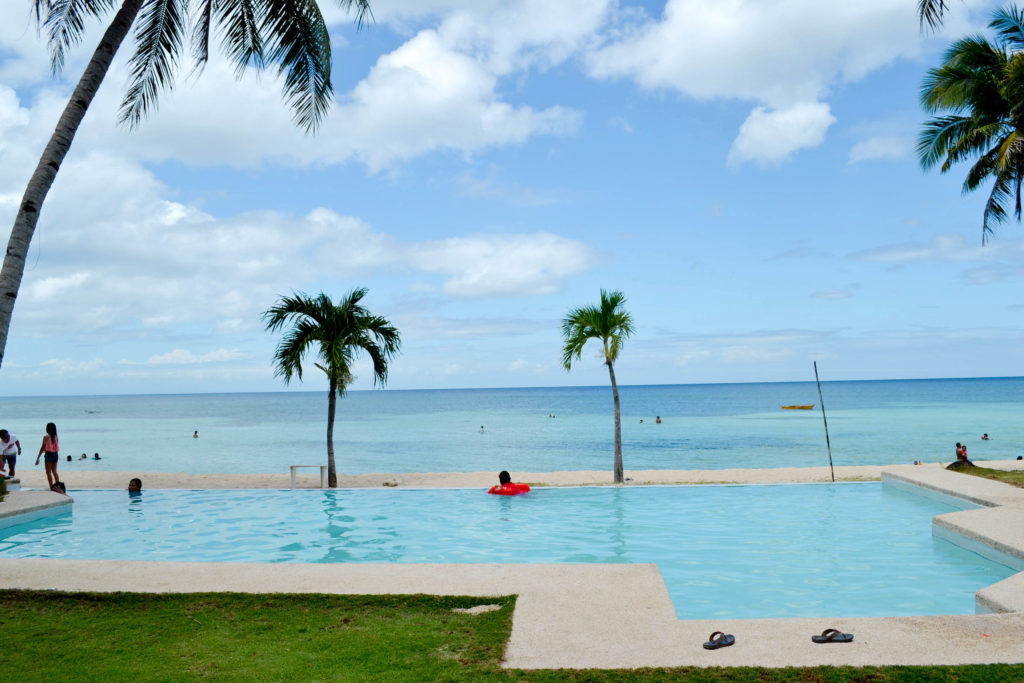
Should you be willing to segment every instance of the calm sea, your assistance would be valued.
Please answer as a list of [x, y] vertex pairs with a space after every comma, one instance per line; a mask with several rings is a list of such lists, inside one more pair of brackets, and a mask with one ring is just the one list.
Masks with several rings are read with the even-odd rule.
[[[278, 393], [0, 398], [0, 425], [18, 436], [25, 450], [19, 466], [31, 467], [48, 421], [57, 423], [62, 447], [61, 471], [70, 477], [75, 470], [154, 471], [208, 473], [282, 473], [289, 464], [325, 463], [327, 394], [319, 392]], [[335, 430], [335, 449], [339, 471], [347, 473], [431, 471], [611, 469], [613, 428], [611, 392], [609, 386], [587, 387], [349, 392], [339, 403]], [[627, 469], [688, 469], [757, 468], [828, 465], [825, 435], [816, 385], [803, 383], [621, 386], [624, 464]], [[822, 386], [835, 465], [889, 464], [953, 459], [955, 441], [966, 442], [971, 459], [1010, 459], [1024, 453], [1024, 378], [826, 382]], [[813, 411], [783, 411], [779, 405], [816, 404]], [[63, 456], [85, 452], [90, 460], [67, 463]]]

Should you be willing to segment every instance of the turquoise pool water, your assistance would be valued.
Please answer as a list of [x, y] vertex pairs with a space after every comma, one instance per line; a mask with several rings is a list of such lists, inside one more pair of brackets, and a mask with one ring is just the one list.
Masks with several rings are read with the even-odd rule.
[[0, 530], [0, 557], [200, 561], [327, 562], [580, 562], [655, 562], [662, 572], [680, 618], [736, 618], [910, 615], [974, 613], [974, 592], [1015, 572], [931, 534], [931, 517], [957, 508], [905, 491], [872, 483], [863, 484], [540, 489], [520, 497], [489, 496], [476, 490], [146, 491], [136, 498], [123, 491], [73, 491], [74, 513]]

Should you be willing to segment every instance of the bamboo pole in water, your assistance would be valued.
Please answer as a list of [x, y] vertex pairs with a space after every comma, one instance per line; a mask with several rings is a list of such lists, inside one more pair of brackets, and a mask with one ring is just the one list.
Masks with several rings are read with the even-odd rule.
[[831, 477], [833, 482], [835, 482], [834, 470], [831, 453], [827, 424], [827, 419], [825, 414], [825, 410], [816, 361], [814, 361], [814, 368], [816, 381], [819, 394], [819, 399], [822, 411], [823, 419], [830, 466]]

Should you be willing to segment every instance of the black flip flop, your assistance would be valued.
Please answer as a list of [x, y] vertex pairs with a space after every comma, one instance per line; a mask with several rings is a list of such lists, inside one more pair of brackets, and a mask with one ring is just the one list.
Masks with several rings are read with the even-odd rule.
[[853, 634], [844, 633], [832, 628], [828, 628], [819, 635], [812, 636], [811, 639], [814, 643], [843, 643], [852, 642], [854, 638]]
[[711, 634], [708, 641], [703, 644], [704, 649], [712, 650], [733, 645], [735, 642], [735, 637], [730, 634], [726, 634], [720, 631], [716, 631]]

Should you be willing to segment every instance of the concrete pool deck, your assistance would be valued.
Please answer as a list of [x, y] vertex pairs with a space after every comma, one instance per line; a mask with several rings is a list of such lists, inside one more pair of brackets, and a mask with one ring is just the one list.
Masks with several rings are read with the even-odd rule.
[[[504, 665], [514, 668], [631, 668], [651, 666], [716, 666], [919, 665], [1024, 662], [1024, 572], [977, 592], [977, 602], [987, 614], [915, 617], [726, 620], [679, 620], [656, 564], [605, 565], [582, 564], [532, 565], [492, 564], [467, 565], [359, 564], [312, 565], [0, 559], [0, 585], [10, 588], [105, 591], [177, 592], [214, 591], [265, 592], [319, 592], [361, 594], [414, 593], [491, 596], [519, 594]], [[932, 526], [1024, 560], [1024, 489], [947, 471], [938, 466], [909, 466], [878, 467], [885, 482], [972, 500], [987, 508], [939, 515]], [[809, 639], [829, 626], [855, 634], [853, 643], [816, 645]], [[736, 645], [713, 652], [700, 646], [715, 629], [736, 635]]]

